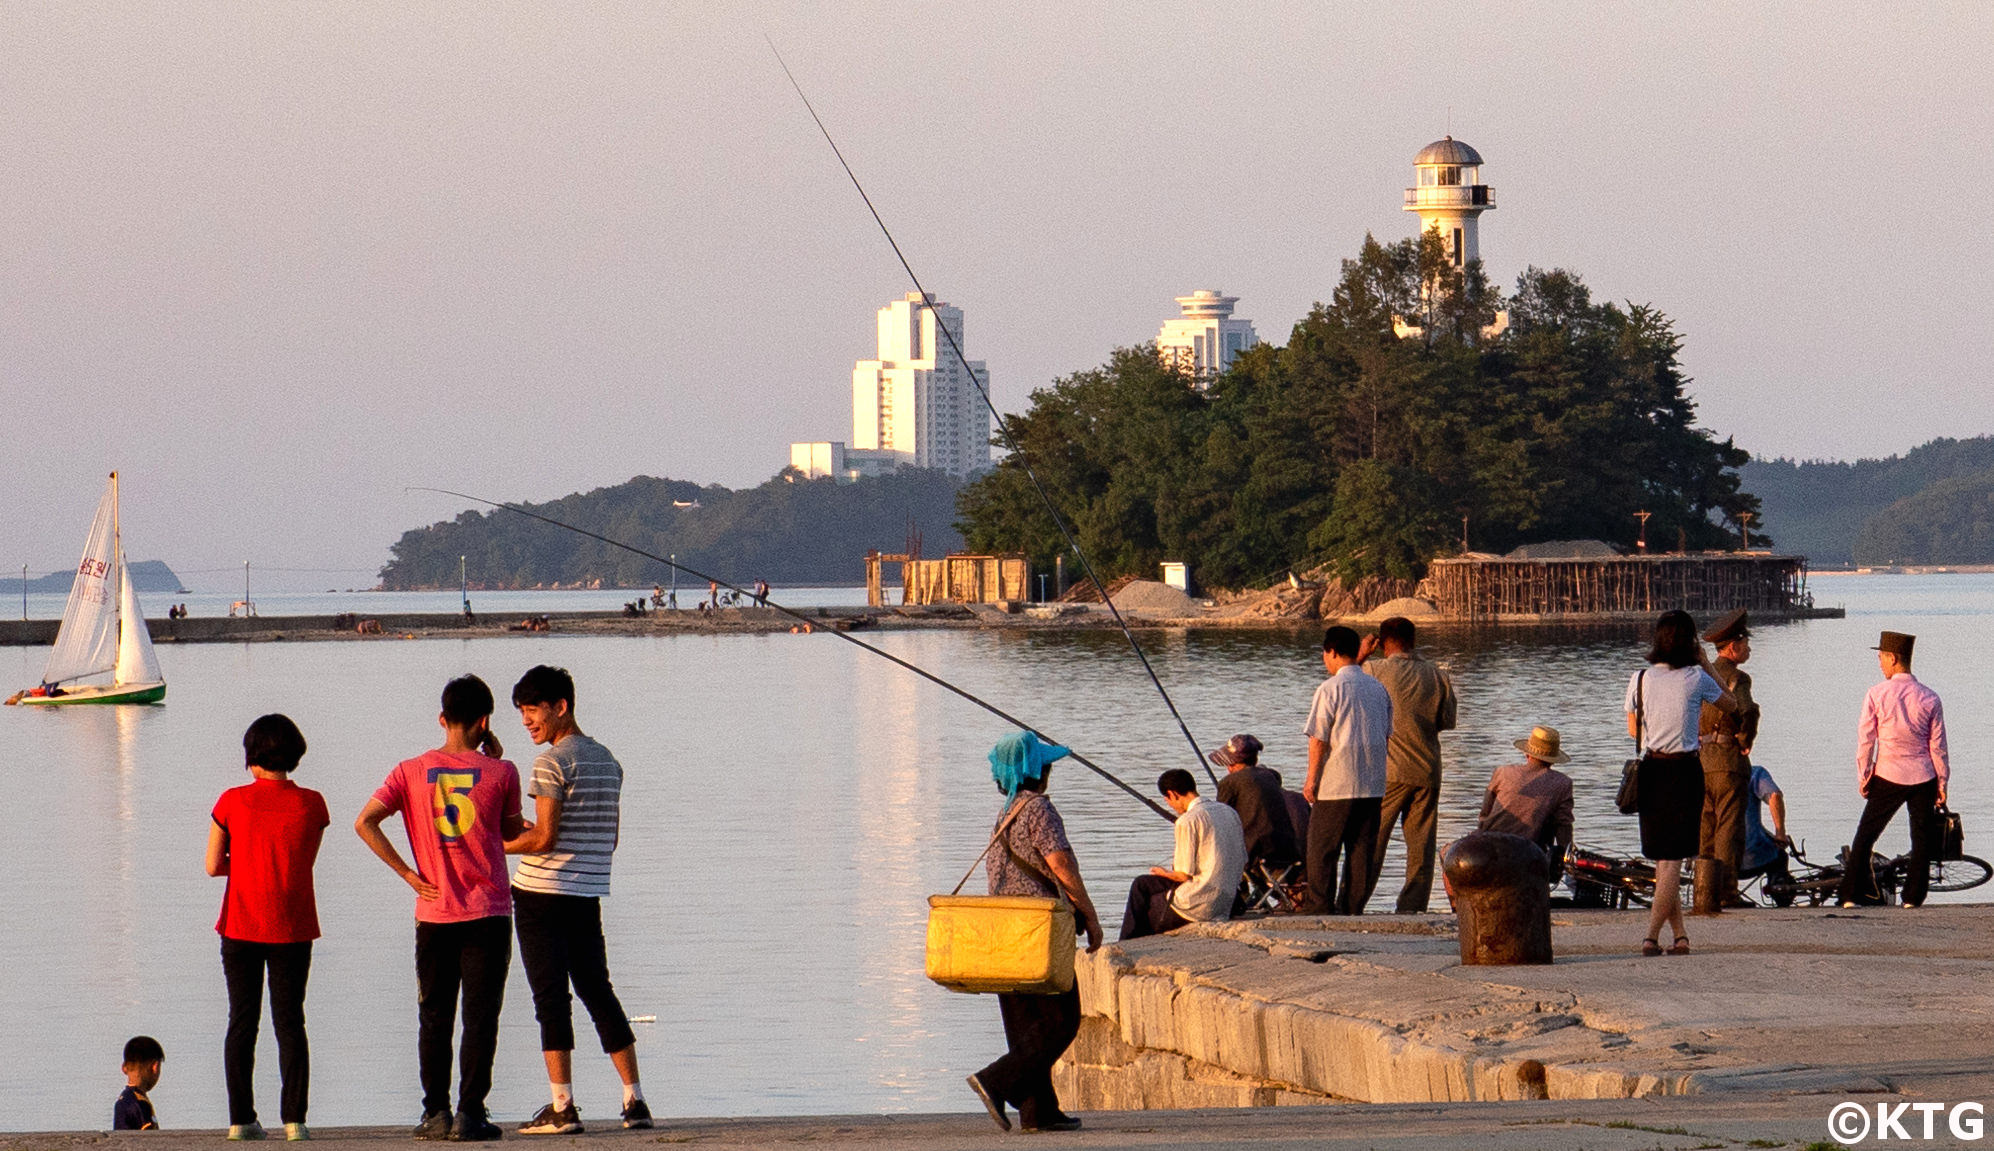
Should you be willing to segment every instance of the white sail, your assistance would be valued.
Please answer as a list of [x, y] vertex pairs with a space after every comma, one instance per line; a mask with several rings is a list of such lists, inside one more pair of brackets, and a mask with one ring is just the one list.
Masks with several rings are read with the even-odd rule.
[[58, 635], [43, 677], [45, 683], [62, 683], [87, 676], [113, 671], [119, 658], [119, 601], [122, 566], [116, 535], [116, 490], [113, 478], [101, 500], [69, 596]]
[[118, 565], [120, 572], [120, 637], [113, 681], [117, 685], [158, 683], [163, 681], [149, 633], [149, 629], [138, 602], [128, 570], [120, 554]]

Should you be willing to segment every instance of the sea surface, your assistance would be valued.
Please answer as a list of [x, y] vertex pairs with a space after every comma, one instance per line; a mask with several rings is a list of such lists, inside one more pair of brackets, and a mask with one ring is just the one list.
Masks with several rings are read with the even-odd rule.
[[[316, 872], [324, 937], [316, 945], [309, 998], [314, 1124], [413, 1123], [418, 1117], [411, 893], [350, 833], [350, 821], [395, 762], [436, 744], [437, 691], [449, 676], [475, 671], [503, 697], [519, 672], [543, 660], [570, 668], [580, 684], [579, 721], [625, 764], [624, 833], [605, 915], [614, 980], [638, 1027], [644, 1086], [663, 1116], [971, 1110], [963, 1079], [1004, 1047], [993, 999], [946, 993], [923, 978], [925, 897], [952, 889], [984, 844], [999, 805], [983, 755], [1006, 728], [987, 713], [831, 635], [591, 637], [557, 635], [395, 643], [167, 645], [158, 654], [172, 688], [164, 707], [0, 711], [0, 767], [14, 827], [0, 931], [0, 1129], [106, 1127], [125, 1038], [148, 1032], [168, 1051], [155, 1103], [170, 1128], [225, 1123], [220, 1050], [226, 1007], [213, 924], [224, 886], [202, 872], [208, 813], [221, 790], [244, 782], [239, 735], [254, 716], [277, 710], [296, 718], [312, 746], [295, 779], [324, 793], [334, 816]], [[1955, 780], [1971, 853], [1994, 856], [1994, 730], [1986, 700], [1994, 638], [1994, 576], [1814, 576], [1817, 601], [1847, 606], [1848, 618], [1762, 626], [1750, 667], [1766, 715], [1759, 754], [1787, 790], [1793, 830], [1819, 859], [1846, 842], [1857, 819], [1852, 740], [1859, 700], [1877, 675], [1871, 647], [1880, 628], [1918, 633], [1917, 670], [1947, 701]], [[1486, 778], [1534, 723], [1558, 726], [1574, 756], [1580, 842], [1631, 854], [1637, 832], [1611, 805], [1627, 745], [1620, 699], [1645, 644], [1632, 628], [1437, 631], [1421, 647], [1453, 670], [1463, 727], [1447, 736], [1442, 842], [1471, 828]], [[879, 635], [873, 641], [1015, 712], [1147, 791], [1162, 769], [1194, 766], [1189, 748], [1118, 634], [936, 631]], [[1206, 750], [1245, 730], [1267, 742], [1266, 761], [1298, 785], [1306, 751], [1300, 727], [1321, 668], [1315, 633], [1143, 631], [1150, 657]], [[1132, 877], [1170, 858], [1169, 825], [1070, 761], [1055, 768], [1052, 784], [1094, 898], [1113, 928]], [[524, 1119], [546, 1099], [524, 973], [514, 971], [503, 1020], [492, 1106], [503, 1121]], [[614, 1072], [580, 1020], [576, 1085], [585, 1120], [611, 1121], [619, 1105]], [[0, 678], [35, 683], [46, 649], [0, 648]], [[275, 1119], [276, 1057], [266, 1028], [257, 1077], [263, 1116]], [[508, 708], [496, 727], [522, 765], [533, 752]], [[1396, 848], [1373, 908], [1390, 907], [1399, 880]], [[1882, 850], [1907, 846], [1901, 817]], [[1934, 900], [1994, 898], [1989, 888]]]
[[[252, 588], [250, 600], [259, 616], [415, 613], [457, 613], [464, 598], [458, 589], [430, 591], [364, 591], [348, 590], [260, 592]], [[641, 597], [648, 601], [651, 589], [471, 590], [468, 595], [475, 613], [496, 618], [565, 611], [618, 611], [631, 600]], [[147, 618], [164, 618], [170, 605], [184, 604], [192, 617], [228, 617], [244, 597], [240, 590], [225, 592], [147, 593], [138, 597]], [[864, 586], [850, 587], [780, 587], [772, 590], [771, 601], [789, 607], [839, 607], [863, 605], [867, 600]], [[18, 593], [10, 599], [0, 595], [0, 618], [61, 619], [68, 593], [28, 593], [24, 602]], [[707, 595], [706, 585], [681, 584], [676, 590], [680, 610], [692, 611]]]

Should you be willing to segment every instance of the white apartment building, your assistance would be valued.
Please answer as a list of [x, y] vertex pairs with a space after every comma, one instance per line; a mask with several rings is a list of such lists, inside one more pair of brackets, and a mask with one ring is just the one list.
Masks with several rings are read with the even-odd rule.
[[984, 362], [958, 359], [939, 327], [944, 325], [958, 347], [964, 346], [962, 311], [946, 303], [911, 292], [878, 311], [877, 358], [857, 361], [853, 370], [853, 436], [845, 457], [891, 459], [910, 466], [939, 469], [966, 478], [990, 466], [990, 417], [979, 387], [988, 390], [988, 374]]
[[1259, 342], [1250, 320], [1231, 318], [1237, 299], [1212, 290], [1198, 290], [1187, 296], [1174, 298], [1181, 311], [1180, 317], [1164, 321], [1156, 341], [1159, 358], [1189, 375], [1200, 388], [1206, 387], [1213, 378], [1227, 370], [1238, 355]]

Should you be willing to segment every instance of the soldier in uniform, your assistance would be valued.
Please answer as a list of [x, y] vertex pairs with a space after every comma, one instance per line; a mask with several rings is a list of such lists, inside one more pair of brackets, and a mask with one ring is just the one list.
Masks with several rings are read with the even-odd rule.
[[1747, 611], [1740, 608], [1722, 617], [1702, 638], [1715, 646], [1718, 654], [1712, 666], [1715, 679], [1735, 696], [1739, 706], [1734, 714], [1707, 703], [1702, 706], [1699, 727], [1701, 765], [1704, 773], [1704, 805], [1701, 819], [1700, 854], [1718, 858], [1727, 865], [1725, 906], [1751, 906], [1739, 896], [1737, 884], [1745, 850], [1748, 807], [1757, 804], [1751, 789], [1751, 753], [1760, 723], [1760, 709], [1752, 697], [1750, 676], [1740, 667], [1751, 657]]

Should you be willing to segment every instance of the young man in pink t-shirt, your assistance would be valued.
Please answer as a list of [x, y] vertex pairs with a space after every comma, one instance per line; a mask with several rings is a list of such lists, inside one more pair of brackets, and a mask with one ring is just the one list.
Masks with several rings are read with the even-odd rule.
[[[439, 722], [445, 731], [444, 745], [398, 765], [365, 805], [354, 826], [361, 839], [416, 892], [416, 957], [419, 992], [419, 1064], [424, 1093], [423, 1118], [413, 1134], [416, 1139], [490, 1140], [501, 1137], [486, 1109], [506, 977], [510, 967], [512, 899], [503, 843], [523, 831], [520, 776], [489, 729], [495, 699], [484, 681], [469, 675], [450, 681], [444, 688]], [[449, 1098], [452, 1026], [461, 985], [463, 1025], [459, 1094], [453, 1122]], [[417, 866], [410, 868], [382, 830], [381, 822], [400, 812]]]

